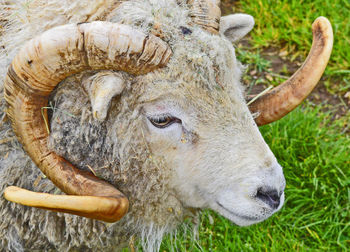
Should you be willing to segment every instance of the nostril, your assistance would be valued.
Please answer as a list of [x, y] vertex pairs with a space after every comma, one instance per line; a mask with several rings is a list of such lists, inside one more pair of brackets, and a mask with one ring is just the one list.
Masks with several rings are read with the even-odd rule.
[[257, 192], [256, 197], [269, 205], [271, 208], [276, 209], [277, 209], [280, 204], [280, 196], [277, 191], [278, 190], [264, 190], [263, 188], [259, 188]]

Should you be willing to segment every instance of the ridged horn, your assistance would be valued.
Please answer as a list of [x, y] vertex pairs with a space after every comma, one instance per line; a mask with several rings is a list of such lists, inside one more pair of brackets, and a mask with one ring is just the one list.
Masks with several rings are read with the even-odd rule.
[[220, 4], [220, 0], [189, 0], [188, 3], [190, 7], [190, 15], [194, 23], [201, 26], [203, 29], [209, 31], [210, 33], [217, 34], [219, 33], [220, 20], [221, 16]]
[[26, 193], [23, 189], [11, 187], [6, 189], [4, 195], [6, 199], [22, 204], [56, 211], [65, 212], [109, 222], [115, 222], [125, 215], [128, 210], [128, 199], [112, 185], [96, 177], [89, 172], [82, 171], [76, 168], [66, 160], [48, 149], [47, 145], [49, 133], [47, 113], [43, 108], [47, 106], [49, 96], [56, 85], [69, 76], [85, 70], [94, 70], [107, 69], [123, 71], [136, 75], [147, 73], [165, 65], [168, 61], [172, 53], [168, 45], [160, 39], [152, 35], [146, 35], [126, 25], [97, 21], [96, 22], [77, 24], [70, 24], [54, 28], [27, 42], [20, 50], [9, 67], [4, 86], [6, 100], [8, 104], [7, 113], [12, 123], [13, 129], [28, 154], [45, 175], [57, 186], [68, 195], [55, 195], [31, 193]]
[[90, 100], [92, 109], [92, 114], [95, 119], [101, 122], [106, 119], [109, 106], [113, 97], [121, 94], [125, 87], [125, 80], [120, 72], [106, 70], [104, 71], [100, 71], [92, 76], [82, 81], [83, 86], [89, 95]]
[[318, 17], [314, 22], [312, 26], [313, 36], [313, 42], [310, 52], [302, 66], [286, 81], [255, 100], [249, 107], [252, 113], [258, 113], [258, 116], [255, 120], [258, 125], [264, 125], [275, 121], [283, 117], [294, 109], [308, 96], [317, 84], [321, 77], [327, 65], [332, 50], [333, 42], [333, 34], [331, 24], [327, 18], [323, 17]]

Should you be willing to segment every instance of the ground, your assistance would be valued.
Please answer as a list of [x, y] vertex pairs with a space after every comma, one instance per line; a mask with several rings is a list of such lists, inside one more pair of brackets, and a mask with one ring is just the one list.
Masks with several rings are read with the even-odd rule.
[[[253, 63], [248, 65], [247, 75], [244, 76], [243, 81], [247, 86], [249, 91], [248, 95], [255, 96], [267, 88], [271, 85], [275, 86], [281, 83], [295, 72], [304, 61], [299, 57], [292, 62], [288, 56], [280, 56], [284, 55], [284, 51], [282, 51], [278, 48], [271, 47], [265, 48], [260, 52], [256, 49], [252, 49], [249, 43], [249, 37], [239, 44], [239, 51], [248, 51], [239, 55], [239, 56], [243, 62], [246, 61]], [[334, 110], [334, 118], [337, 119], [342, 116], [349, 115], [350, 101], [350, 86], [345, 89], [328, 87], [327, 83], [331, 82], [335, 86], [342, 85], [342, 81], [338, 78], [332, 78], [324, 75], [316, 87], [307, 99], [307, 101], [314, 103], [316, 105], [328, 105], [324, 110]], [[259, 70], [254, 62], [253, 62], [258, 56], [266, 63]], [[249, 59], [250, 55], [249, 52], [254, 55], [253, 59]]]

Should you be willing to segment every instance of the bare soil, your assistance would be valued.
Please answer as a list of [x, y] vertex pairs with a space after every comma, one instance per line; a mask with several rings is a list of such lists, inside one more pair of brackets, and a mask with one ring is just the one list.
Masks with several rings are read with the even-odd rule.
[[[350, 96], [345, 93], [336, 92], [332, 94], [327, 89], [325, 85], [325, 81], [327, 77], [322, 77], [318, 84], [312, 92], [308, 97], [307, 100], [317, 105], [321, 104], [325, 106], [325, 110], [332, 110], [334, 113], [334, 120], [342, 116], [349, 114], [350, 108]], [[302, 63], [301, 59], [297, 59], [292, 62], [287, 57], [279, 56], [280, 52], [279, 48], [274, 48], [270, 47], [265, 49], [260, 53], [262, 57], [270, 61], [271, 65], [269, 69], [272, 69], [272, 72], [284, 76], [290, 76], [300, 67]], [[251, 91], [251, 95], [255, 95], [263, 91], [267, 87], [262, 84], [258, 84], [253, 87]], [[340, 84], [341, 80], [331, 79], [332, 85]], [[258, 74], [257, 78], [262, 78], [267, 77], [262, 73]]]

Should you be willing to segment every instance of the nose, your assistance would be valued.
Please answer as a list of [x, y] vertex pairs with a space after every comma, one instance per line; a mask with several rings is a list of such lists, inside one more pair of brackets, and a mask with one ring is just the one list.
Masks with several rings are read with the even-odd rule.
[[277, 209], [280, 204], [280, 197], [282, 193], [279, 194], [277, 190], [276, 189], [272, 189], [262, 188], [263, 187], [259, 188], [255, 197], [269, 205], [272, 209]]

